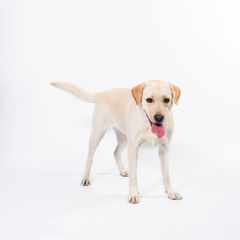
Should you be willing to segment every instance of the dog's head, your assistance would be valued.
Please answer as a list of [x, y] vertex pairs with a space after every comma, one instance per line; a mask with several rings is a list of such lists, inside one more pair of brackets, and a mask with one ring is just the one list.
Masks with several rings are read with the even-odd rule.
[[164, 127], [164, 123], [168, 117], [168, 114], [172, 107], [173, 101], [177, 104], [181, 92], [179, 88], [172, 84], [168, 83], [158, 80], [153, 80], [146, 83], [142, 83], [135, 87], [131, 90], [133, 98], [138, 106], [140, 106], [145, 113], [150, 123], [152, 128], [152, 132], [160, 138], [165, 134]]

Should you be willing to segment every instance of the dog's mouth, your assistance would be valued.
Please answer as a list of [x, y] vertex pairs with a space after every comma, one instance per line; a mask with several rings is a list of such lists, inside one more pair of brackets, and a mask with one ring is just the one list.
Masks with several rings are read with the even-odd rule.
[[162, 138], [165, 134], [165, 130], [163, 124], [155, 123], [154, 123], [151, 121], [146, 113], [145, 111], [145, 113], [149, 121], [151, 126], [151, 130], [153, 134], [155, 134], [158, 138], [158, 139]]
[[150, 122], [151, 124], [151, 129], [152, 133], [154, 133], [159, 139], [163, 137], [165, 134], [165, 130], [163, 124], [159, 124]]

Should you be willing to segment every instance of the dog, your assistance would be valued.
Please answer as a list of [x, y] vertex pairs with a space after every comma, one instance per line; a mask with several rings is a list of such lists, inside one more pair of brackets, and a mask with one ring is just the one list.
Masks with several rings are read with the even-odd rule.
[[[174, 190], [170, 182], [169, 173], [169, 143], [171, 139], [173, 131], [173, 118], [172, 109], [173, 101], [177, 106], [181, 91], [176, 85], [159, 80], [152, 80], [145, 83], [142, 83], [131, 89], [118, 88], [97, 93], [89, 93], [78, 87], [69, 83], [55, 82], [50, 83], [54, 86], [67, 91], [85, 101], [95, 103], [95, 107], [93, 115], [92, 128], [89, 144], [89, 150], [84, 173], [81, 185], [86, 186], [90, 185], [90, 173], [95, 151], [106, 131], [110, 126], [114, 129], [117, 139], [117, 145], [114, 154], [115, 159], [121, 176], [125, 177], [129, 175], [129, 195], [128, 202], [135, 204], [140, 202], [140, 198], [137, 186], [137, 160], [138, 148], [146, 146], [153, 146], [157, 145], [159, 148], [159, 155], [161, 162], [163, 184], [168, 197], [173, 200], [179, 200], [183, 197]], [[125, 169], [122, 163], [121, 156], [126, 146], [128, 150], [129, 170], [129, 174]]]

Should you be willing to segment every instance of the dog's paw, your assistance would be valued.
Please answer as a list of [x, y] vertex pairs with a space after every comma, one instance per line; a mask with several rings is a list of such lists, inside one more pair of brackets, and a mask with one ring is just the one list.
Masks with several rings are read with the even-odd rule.
[[140, 196], [138, 195], [131, 195], [130, 197], [129, 195], [128, 202], [134, 204], [138, 204], [140, 201]]
[[120, 175], [124, 177], [128, 177], [129, 175], [127, 171], [123, 171], [125, 172], [121, 172]]
[[91, 183], [89, 179], [82, 179], [81, 185], [84, 186], [89, 186]]
[[181, 196], [182, 195], [176, 192], [166, 192], [169, 199], [174, 200], [181, 200], [184, 198]]

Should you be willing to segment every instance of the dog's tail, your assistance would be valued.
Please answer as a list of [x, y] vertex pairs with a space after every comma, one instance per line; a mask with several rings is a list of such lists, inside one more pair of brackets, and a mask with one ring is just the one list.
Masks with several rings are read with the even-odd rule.
[[61, 82], [51, 82], [51, 86], [52, 85], [59, 88], [69, 92], [79, 98], [85, 101], [90, 102], [96, 102], [97, 94], [98, 93], [90, 93], [85, 91], [79, 87], [72, 84]]

